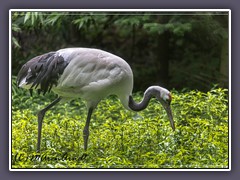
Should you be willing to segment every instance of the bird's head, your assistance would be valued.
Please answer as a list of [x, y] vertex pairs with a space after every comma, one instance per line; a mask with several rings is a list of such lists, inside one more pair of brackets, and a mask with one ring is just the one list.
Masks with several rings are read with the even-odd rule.
[[152, 92], [154, 92], [154, 94], [157, 99], [162, 105], [166, 111], [169, 118], [172, 129], [175, 130], [175, 128], [172, 112], [171, 108], [170, 104], [171, 106], [172, 97], [170, 92], [166, 89], [159, 86], [153, 86], [149, 87], [152, 88]]

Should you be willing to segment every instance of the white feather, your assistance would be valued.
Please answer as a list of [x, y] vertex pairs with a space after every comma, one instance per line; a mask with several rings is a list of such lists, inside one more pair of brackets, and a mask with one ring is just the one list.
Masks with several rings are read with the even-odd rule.
[[110, 94], [114, 94], [118, 96], [125, 107], [128, 108], [128, 96], [131, 95], [133, 87], [133, 77], [132, 72], [130, 67], [124, 60], [117, 56], [101, 50], [96, 49], [78, 48], [68, 48], [59, 50], [58, 52], [67, 62], [69, 58], [73, 58], [65, 69], [63, 73], [59, 79], [57, 86], [53, 88], [53, 91], [63, 97], [74, 98], [79, 97], [87, 101], [91, 105], [95, 106], [102, 99]]

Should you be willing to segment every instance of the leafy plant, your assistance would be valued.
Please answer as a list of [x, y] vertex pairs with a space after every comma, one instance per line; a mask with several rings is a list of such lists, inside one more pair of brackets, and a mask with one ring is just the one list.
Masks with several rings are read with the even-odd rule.
[[[229, 168], [228, 136], [229, 132], [228, 119], [228, 90], [219, 88], [215, 88], [206, 93], [199, 91], [195, 91], [179, 92], [172, 89], [172, 108], [176, 125], [176, 129], [173, 133], [166, 114], [162, 107], [156, 100], [152, 99], [149, 106], [146, 110], [137, 113], [125, 110], [115, 96], [111, 96], [101, 101], [93, 115], [90, 127], [89, 149], [85, 153], [83, 147], [82, 132], [87, 114], [84, 102], [78, 100], [60, 104], [47, 113], [43, 124], [41, 154], [36, 154], [37, 128], [37, 112], [44, 107], [54, 99], [55, 95], [51, 93], [44, 97], [35, 94], [31, 97], [27, 92], [16, 88], [13, 83], [12, 100], [12, 168]], [[134, 99], [140, 100], [143, 93], [134, 93]]]
[[212, 12], [196, 12], [179, 14], [175, 12], [168, 12], [164, 13], [158, 12], [17, 12], [12, 12], [12, 71], [15, 76], [25, 62], [33, 57], [47, 52], [69, 47], [91, 47], [106, 50], [123, 58], [132, 66], [135, 75], [135, 87], [140, 90], [144, 90], [150, 85], [154, 83], [162, 83], [167, 87], [181, 89], [185, 87], [207, 91], [212, 88], [212, 84], [219, 84], [226, 89], [228, 85], [227, 67], [224, 63], [228, 62], [228, 24], [228, 15], [225, 11], [216, 13]]

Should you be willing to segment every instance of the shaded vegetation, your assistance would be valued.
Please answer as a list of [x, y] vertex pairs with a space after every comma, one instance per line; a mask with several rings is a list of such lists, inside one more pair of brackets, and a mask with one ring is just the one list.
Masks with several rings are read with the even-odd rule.
[[[179, 92], [173, 90], [172, 93], [173, 98], [172, 103], [173, 114], [177, 129], [173, 132], [170, 126], [168, 118], [162, 107], [156, 100], [152, 99], [149, 106], [146, 110], [137, 113], [125, 110], [115, 96], [111, 96], [101, 101], [94, 113], [90, 125], [89, 149], [84, 156], [82, 133], [87, 113], [85, 105], [81, 100], [77, 100], [66, 103], [61, 103], [47, 113], [43, 125], [41, 154], [36, 154], [37, 132], [37, 112], [49, 103], [50, 99], [54, 99], [55, 95], [50, 93], [43, 97], [35, 94], [31, 97], [26, 90], [18, 89], [13, 84], [12, 107], [12, 168], [228, 168], [229, 164], [228, 139], [228, 90], [219, 88], [215, 88], [206, 93], [198, 91]], [[133, 97], [137, 100], [141, 100], [142, 94], [137, 92]]]
[[166, 87], [170, 89], [175, 88], [181, 90], [182, 88], [197, 89], [204, 91], [210, 90], [214, 84], [219, 84], [221, 87], [228, 88], [228, 13], [226, 12], [156, 12], [93, 12], [12, 12], [12, 55], [13, 73], [15, 76], [22, 65], [31, 58], [44, 53], [68, 47], [92, 47], [102, 49], [108, 51], [121, 57], [127, 61], [133, 69], [135, 82], [135, 87], [136, 91], [145, 90], [149, 85], [156, 84]]

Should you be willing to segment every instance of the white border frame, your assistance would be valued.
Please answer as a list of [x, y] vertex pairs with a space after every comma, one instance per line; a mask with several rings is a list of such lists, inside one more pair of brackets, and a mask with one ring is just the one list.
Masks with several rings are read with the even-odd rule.
[[[231, 171], [231, 10], [229, 9], [10, 9], [9, 12], [9, 171]], [[36, 11], [37, 12], [50, 12], [48, 11], [55, 12], [71, 11], [80, 12], [92, 12], [90, 11], [99, 12], [161, 12], [159, 13], [166, 12], [197, 12], [195, 11], [202, 12], [228, 12], [229, 14], [228, 23], [229, 21], [229, 30], [228, 28], [229, 36], [228, 44], [229, 50], [229, 103], [228, 101], [229, 107], [228, 109], [229, 113], [229, 145], [228, 143], [229, 149], [229, 169], [66, 169], [29, 169], [12, 169], [11, 165], [12, 155], [11, 157], [12, 149], [11, 137], [12, 131], [11, 132], [12, 124], [12, 105], [11, 101], [12, 95], [12, 59], [11, 46], [12, 42], [11, 37], [12, 39], [11, 29], [12, 25], [11, 14], [16, 11], [21, 12], [27, 11], [30, 12]]]

